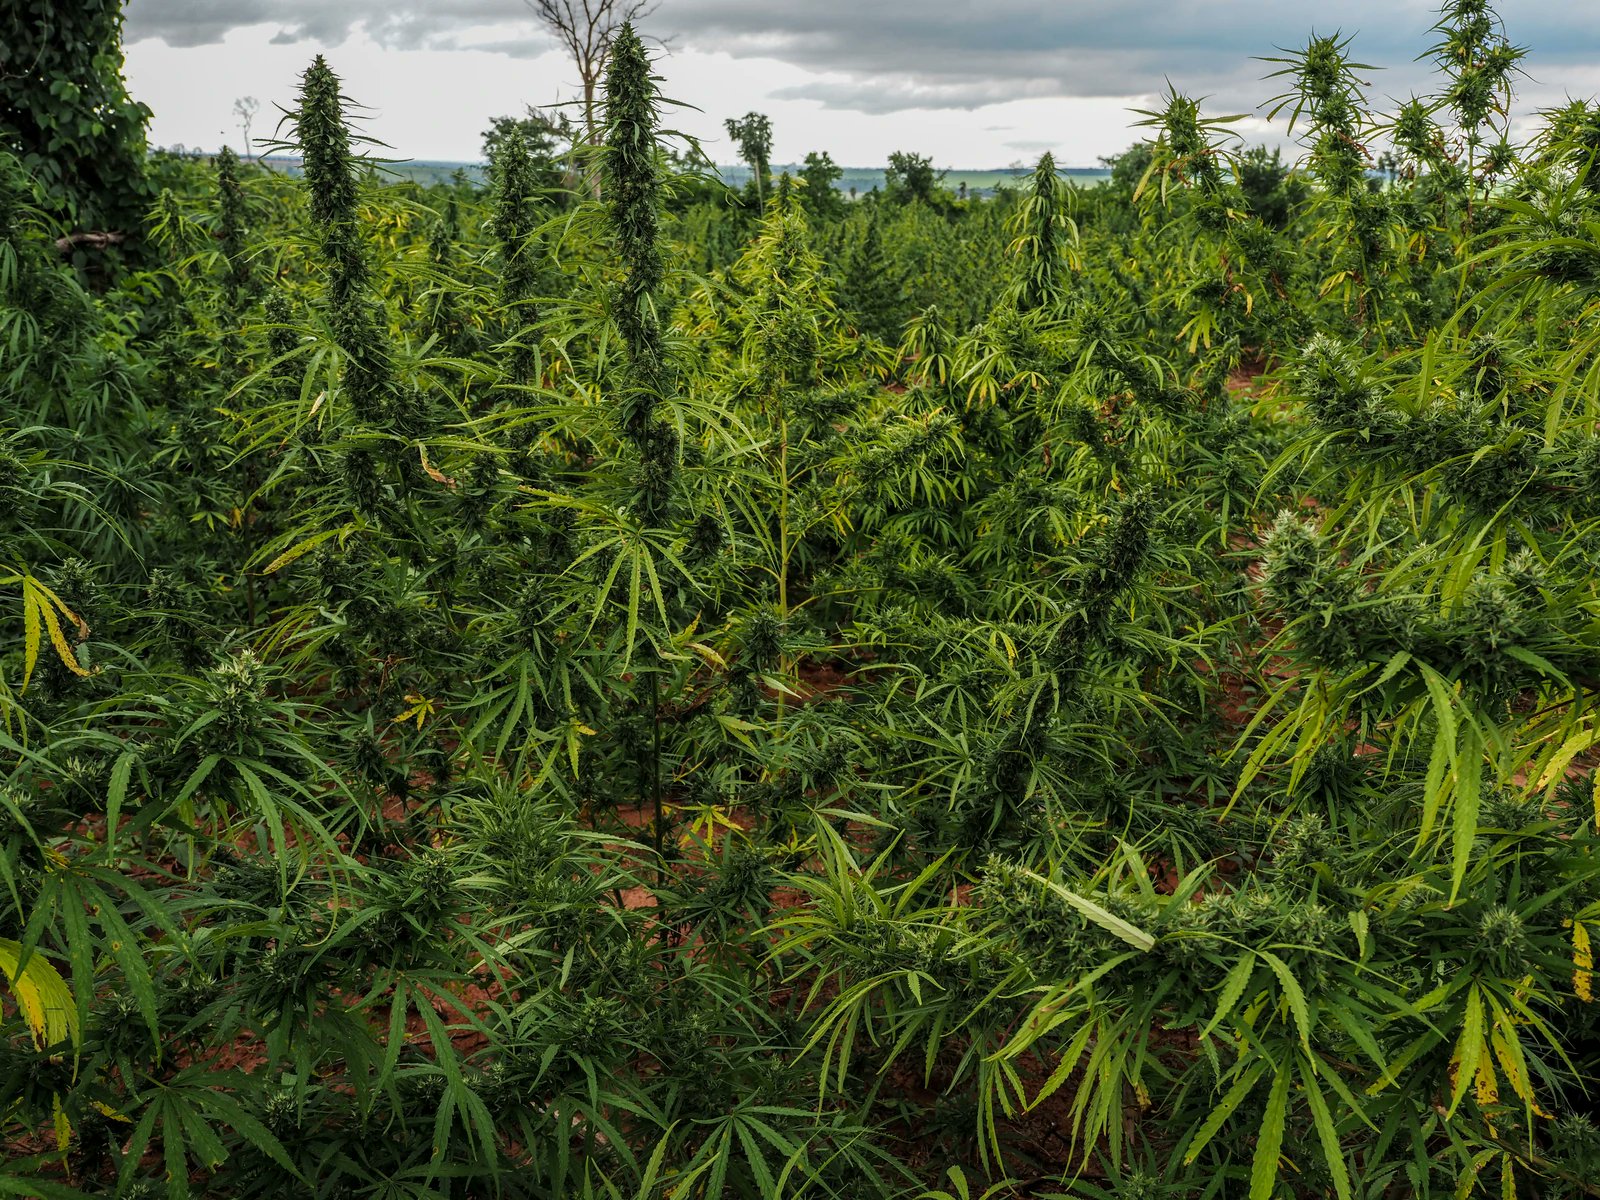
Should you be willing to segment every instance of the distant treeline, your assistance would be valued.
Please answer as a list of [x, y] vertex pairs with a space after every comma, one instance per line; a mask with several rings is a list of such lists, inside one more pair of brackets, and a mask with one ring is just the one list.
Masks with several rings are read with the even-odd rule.
[[[459, 173], [465, 181], [477, 185], [487, 185], [487, 163], [440, 160], [404, 160], [384, 165], [384, 170], [425, 186], [446, 183]], [[967, 190], [972, 195], [991, 195], [999, 188], [1022, 185], [1031, 176], [1032, 168], [1016, 167], [989, 169], [952, 169], [944, 172], [943, 185], [953, 191]], [[882, 167], [843, 167], [834, 186], [843, 193], [859, 195], [886, 188], [886, 173]], [[1102, 182], [1111, 177], [1109, 166], [1061, 168], [1058, 174], [1079, 184]], [[751, 168], [744, 164], [714, 166], [716, 173], [730, 188], [740, 189], [747, 185], [752, 177]], [[274, 155], [261, 160], [266, 164], [291, 175], [299, 175], [299, 159]], [[770, 167], [772, 175], [799, 175], [803, 164], [787, 164]], [[181, 147], [171, 148], [179, 153], [209, 157], [207, 152]]]

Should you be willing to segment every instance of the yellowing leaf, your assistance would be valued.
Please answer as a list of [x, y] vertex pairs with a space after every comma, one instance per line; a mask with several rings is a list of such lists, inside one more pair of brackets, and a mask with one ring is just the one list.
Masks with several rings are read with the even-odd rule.
[[72, 1128], [70, 1120], [61, 1104], [60, 1095], [52, 1095], [53, 1123], [57, 1147], [61, 1151], [66, 1151], [70, 1143]]
[[701, 642], [690, 642], [687, 647], [693, 650], [708, 662], [717, 667], [726, 669], [727, 664], [723, 657], [710, 647]]
[[412, 706], [392, 719], [394, 723], [403, 723], [414, 719], [417, 729], [421, 730], [425, 720], [436, 715], [436, 701], [416, 693], [409, 693], [403, 699]]
[[453, 488], [456, 484], [455, 479], [446, 475], [431, 464], [428, 458], [425, 446], [418, 444], [421, 465], [430, 478], [439, 483]]
[[319, 545], [338, 534], [340, 530], [327, 530], [306, 539], [286, 550], [278, 556], [261, 571], [261, 575], [269, 575], [300, 558]]
[[64, 666], [78, 676], [87, 677], [90, 673], [80, 665], [61, 627], [58, 613], [67, 617], [75, 625], [80, 641], [89, 635], [87, 623], [69, 608], [50, 588], [31, 575], [23, 575], [22, 579], [24, 604], [25, 650], [23, 689], [27, 687], [36, 666], [42, 642], [41, 632], [46, 633]]
[[1478, 1066], [1475, 1084], [1475, 1094], [1478, 1104], [1482, 1107], [1488, 1107], [1496, 1103], [1499, 1097], [1497, 1078], [1491, 1058], [1484, 1056]]
[[39, 609], [25, 583], [24, 588], [25, 655], [22, 691], [26, 690], [37, 662], [41, 639], [41, 623]]
[[[1568, 738], [1550, 759], [1537, 781], [1534, 790], [1541, 790], [1552, 785], [1560, 780], [1575, 757], [1591, 748], [1600, 738], [1600, 727], [1581, 730]], [[1597, 807], [1597, 822], [1600, 822], [1600, 807]]]
[[1594, 998], [1592, 973], [1594, 965], [1592, 946], [1589, 932], [1582, 921], [1572, 921], [1573, 960], [1574, 965], [1573, 984], [1574, 993], [1585, 1003], [1592, 1003]]
[[1514, 1035], [1509, 1037], [1503, 1036], [1498, 1027], [1491, 1033], [1491, 1044], [1495, 1057], [1517, 1097], [1525, 1102], [1534, 1113], [1548, 1118], [1549, 1114], [1540, 1107], [1531, 1087], [1521, 1045]]
[[77, 1047], [79, 1032], [77, 1004], [69, 986], [53, 965], [40, 952], [34, 952], [22, 966], [22, 944], [10, 939], [0, 939], [0, 971], [4, 972], [15, 1000], [32, 1033], [37, 1047], [43, 1049], [67, 1040]]
[[596, 731], [588, 726], [579, 722], [575, 718], [569, 721], [566, 737], [566, 741], [571, 766], [574, 778], [578, 776], [580, 768], [580, 742], [581, 736], [596, 736]]
[[1450, 1063], [1451, 1095], [1447, 1115], [1453, 1116], [1467, 1090], [1477, 1080], [1480, 1064], [1487, 1058], [1482, 993], [1475, 984], [1469, 991], [1460, 1035]]

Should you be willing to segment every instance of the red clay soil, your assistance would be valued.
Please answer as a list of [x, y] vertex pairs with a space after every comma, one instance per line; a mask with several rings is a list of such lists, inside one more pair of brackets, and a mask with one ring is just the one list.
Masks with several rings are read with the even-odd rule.
[[1228, 374], [1225, 385], [1231, 394], [1254, 393], [1259, 379], [1266, 372], [1267, 364], [1262, 360], [1243, 361]]

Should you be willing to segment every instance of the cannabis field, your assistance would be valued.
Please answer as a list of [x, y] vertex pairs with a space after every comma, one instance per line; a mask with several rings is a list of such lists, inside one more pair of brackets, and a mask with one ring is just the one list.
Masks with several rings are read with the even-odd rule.
[[613, 45], [596, 137], [569, 153], [527, 123], [499, 123], [487, 187], [389, 180], [330, 64], [309, 66], [275, 136], [295, 175], [234, 157], [151, 156], [154, 199], [112, 245], [72, 238], [24, 160], [0, 154], [0, 531], [5, 551], [0, 816], [0, 1194], [46, 1197], [850, 1198], [1561, 1198], [1600, 1195], [1600, 1026], [1591, 971], [1600, 927], [1600, 586], [1600, 107], [1573, 101], [1508, 141], [1518, 52], [1481, 0], [1456, 0], [1417, 45], [1438, 64], [1436, 95], [1376, 108], [1350, 43], [1320, 36], [1267, 62], [1263, 93], [1302, 149], [1296, 161], [1240, 145], [1226, 121], [1173, 92], [1101, 186], [1070, 187], [1047, 157], [1021, 188], [963, 200], [903, 155], [883, 191], [847, 200], [828, 161], [731, 193], [683, 139], [631, 28]]

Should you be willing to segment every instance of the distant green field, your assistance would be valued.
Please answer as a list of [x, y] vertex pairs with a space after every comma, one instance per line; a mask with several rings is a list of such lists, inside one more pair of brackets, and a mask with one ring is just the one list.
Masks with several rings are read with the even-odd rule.
[[[424, 184], [445, 182], [458, 170], [474, 182], [481, 183], [484, 179], [484, 167], [481, 163], [412, 160], [390, 164], [385, 170], [399, 177]], [[972, 194], [987, 194], [1026, 179], [1032, 168], [1001, 168], [997, 169], [950, 169], [944, 175], [944, 186], [958, 191], [963, 183]], [[884, 172], [881, 168], [845, 167], [838, 183], [840, 191], [863, 194], [884, 186]], [[1062, 169], [1061, 175], [1078, 184], [1093, 184], [1107, 179], [1110, 173], [1102, 167]], [[742, 187], [750, 176], [749, 168], [741, 164], [716, 166], [717, 173], [732, 187]], [[774, 173], [799, 173], [799, 164], [783, 164], [773, 166]], [[291, 161], [274, 159], [274, 164], [293, 173], [299, 165]]]
[[[948, 169], [944, 175], [944, 186], [956, 191], [964, 184], [971, 193], [986, 194], [1026, 179], [1031, 173], [1032, 167], [990, 169]], [[853, 188], [859, 195], [883, 187], [885, 176], [882, 168], [844, 167], [837, 185], [841, 191], [849, 192]], [[1096, 183], [1109, 178], [1109, 171], [1101, 167], [1086, 168], [1065, 168], [1060, 173], [1076, 183]], [[750, 176], [749, 168], [742, 164], [717, 166], [717, 171], [730, 186], [742, 187]], [[799, 164], [783, 164], [772, 167], [775, 174], [785, 172], [796, 174], [800, 169]]]

